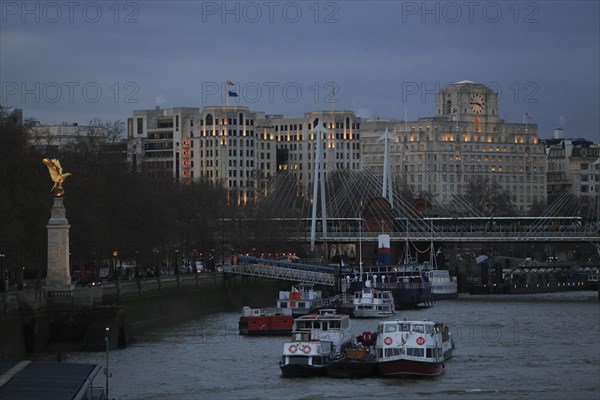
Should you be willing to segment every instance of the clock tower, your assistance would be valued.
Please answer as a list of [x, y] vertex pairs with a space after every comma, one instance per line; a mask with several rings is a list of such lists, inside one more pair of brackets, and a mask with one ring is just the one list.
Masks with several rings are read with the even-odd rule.
[[498, 106], [498, 96], [492, 89], [484, 85], [470, 81], [462, 81], [450, 84], [439, 91], [436, 97], [436, 106], [437, 116], [448, 117], [462, 121], [468, 121], [486, 124], [500, 122]]

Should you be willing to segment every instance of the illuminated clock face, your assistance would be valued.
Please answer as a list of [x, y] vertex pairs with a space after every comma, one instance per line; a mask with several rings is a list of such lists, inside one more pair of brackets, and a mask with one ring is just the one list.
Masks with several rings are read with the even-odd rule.
[[481, 94], [473, 94], [470, 99], [471, 112], [475, 114], [481, 114], [485, 109], [485, 99], [483, 95]]

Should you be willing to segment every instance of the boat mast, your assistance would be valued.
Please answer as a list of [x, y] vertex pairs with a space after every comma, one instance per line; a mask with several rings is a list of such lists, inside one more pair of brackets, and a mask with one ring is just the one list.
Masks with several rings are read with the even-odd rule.
[[404, 265], [408, 264], [412, 262], [411, 255], [409, 247], [409, 243], [408, 236], [409, 235], [408, 230], [409, 229], [408, 224], [408, 218], [405, 218], [406, 223], [405, 236], [405, 248]]
[[359, 271], [360, 275], [359, 277], [359, 281], [362, 281], [363, 273], [362, 249], [362, 210], [363, 209], [359, 210]]
[[430, 232], [431, 236], [430, 247], [430, 265], [432, 269], [437, 269], [436, 260], [436, 256], [434, 252], [434, 243], [433, 220], [430, 220]]

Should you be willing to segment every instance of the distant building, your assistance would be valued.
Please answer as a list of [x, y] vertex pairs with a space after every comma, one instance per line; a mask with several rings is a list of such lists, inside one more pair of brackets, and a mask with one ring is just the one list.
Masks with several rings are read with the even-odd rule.
[[251, 110], [243, 106], [209, 106], [202, 108], [183, 108], [138, 110], [128, 119], [129, 159], [139, 170], [154, 176], [171, 177], [183, 184], [202, 179], [221, 185], [227, 190], [230, 204], [244, 205], [267, 193], [269, 181], [277, 174], [287, 174], [295, 179], [297, 193], [312, 194], [316, 150], [314, 128], [321, 122], [328, 131], [323, 143], [326, 173], [360, 170], [365, 167], [381, 172], [383, 168], [384, 144], [380, 139], [386, 127], [393, 138], [390, 149], [391, 168], [397, 191], [409, 190], [415, 198], [431, 200], [437, 205], [450, 206], [458, 196], [465, 196], [469, 185], [481, 178], [509, 193], [518, 213], [527, 213], [535, 203], [545, 203], [577, 182], [579, 194], [598, 193], [598, 177], [592, 166], [598, 156], [598, 145], [563, 140], [564, 132], [557, 130], [555, 139], [540, 142], [537, 124], [530, 123], [530, 116], [524, 113], [523, 122], [507, 122], [500, 118], [498, 94], [485, 85], [469, 81], [448, 84], [437, 93], [435, 115], [411, 121], [388, 119], [361, 119], [348, 110], [326, 110], [307, 112], [301, 117], [288, 117]]
[[154, 176], [169, 176], [183, 183], [204, 179], [223, 186], [228, 192], [230, 204], [244, 205], [254, 201], [268, 190], [268, 182], [278, 173], [290, 173], [298, 181], [298, 192], [308, 192], [311, 187], [316, 148], [314, 144], [316, 137], [311, 131], [317, 123], [322, 123], [329, 132], [323, 143], [326, 171], [359, 169], [360, 165], [360, 120], [350, 111], [318, 111], [305, 113], [303, 117], [289, 118], [279, 115], [267, 115], [242, 106], [207, 106], [200, 110], [196, 108], [185, 108], [138, 110], [128, 120], [128, 136], [130, 140], [130, 159], [141, 170]]
[[104, 126], [90, 126], [64, 122], [60, 124], [41, 124], [37, 121], [28, 121], [29, 135], [29, 139], [30, 145], [40, 152], [45, 153], [50, 153], [62, 150], [67, 146], [79, 143], [87, 139], [91, 140], [95, 137], [105, 137], [108, 129]]
[[127, 125], [127, 131], [129, 142], [129, 159], [136, 168], [154, 177], [171, 177], [183, 183], [187, 182], [193, 178], [192, 167], [192, 138], [194, 134], [194, 124], [197, 120], [199, 115], [199, 108], [184, 108], [162, 109], [157, 106], [154, 110], [135, 110], [132, 117], [128, 118]]
[[6, 118], [7, 120], [11, 122], [15, 125], [23, 125], [23, 110], [19, 108], [4, 108], [0, 106], [0, 115], [2, 118]]
[[[354, 112], [345, 110], [320, 111], [306, 112], [303, 117], [289, 118], [278, 115], [269, 115], [258, 122], [264, 133], [275, 139], [277, 152], [276, 167], [276, 173], [287, 173], [294, 176], [298, 184], [298, 192], [312, 193], [316, 147], [316, 136], [312, 131], [318, 124], [322, 124], [328, 132], [322, 143], [325, 169], [326, 174], [336, 171], [352, 171], [361, 169], [360, 124], [360, 118], [356, 117]], [[263, 163], [260, 159], [260, 167], [263, 168]]]
[[528, 123], [527, 119], [522, 123], [508, 123], [500, 118], [497, 93], [487, 86], [469, 81], [460, 81], [442, 88], [436, 97], [436, 114], [432, 117], [424, 117], [414, 121], [372, 120], [364, 121], [362, 141], [364, 165], [381, 169], [383, 164], [383, 141], [378, 140], [387, 126], [395, 140], [390, 149], [392, 172], [400, 186], [410, 190], [415, 197], [430, 198], [439, 205], [449, 205], [457, 195], [465, 195], [468, 184], [480, 177], [509, 192], [518, 211], [525, 214], [535, 202], [546, 202], [546, 175], [544, 145], [539, 143], [537, 125]]
[[554, 202], [566, 193], [570, 193], [581, 198], [597, 199], [600, 194], [600, 152], [600, 146], [584, 139], [564, 139], [564, 132], [563, 128], [556, 128], [553, 139], [547, 139], [543, 141], [546, 147], [548, 172], [547, 183], [548, 202]]
[[271, 177], [275, 171], [275, 144], [273, 138], [257, 124], [257, 119], [264, 119], [264, 113], [251, 111], [249, 108], [240, 106], [215, 106], [202, 108], [198, 120], [196, 134], [192, 136], [192, 152], [190, 158], [192, 177], [197, 177], [221, 184], [227, 191], [229, 204], [244, 205], [254, 201], [257, 195], [258, 182]]

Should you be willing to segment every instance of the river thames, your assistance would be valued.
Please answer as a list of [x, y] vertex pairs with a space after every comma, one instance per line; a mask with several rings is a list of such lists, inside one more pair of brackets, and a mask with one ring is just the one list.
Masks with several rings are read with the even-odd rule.
[[[570, 292], [544, 294], [497, 296], [477, 296], [461, 295], [459, 299], [441, 301], [429, 308], [396, 312], [396, 319], [428, 319], [449, 324], [457, 347], [442, 376], [431, 379], [372, 378], [357, 380], [343, 380], [325, 377], [313, 378], [281, 378], [278, 365], [285, 337], [245, 337], [238, 334], [239, 310], [211, 315], [164, 327], [137, 332], [135, 342], [127, 348], [111, 350], [109, 356], [110, 382], [109, 397], [122, 400], [137, 399], [352, 399], [384, 398], [463, 399], [600, 399], [600, 305], [597, 292]], [[105, 364], [105, 353], [67, 353], [62, 361]], [[355, 334], [376, 329], [377, 321], [353, 319], [351, 325]], [[95, 386], [103, 385], [105, 378], [101, 373], [96, 379]]]

